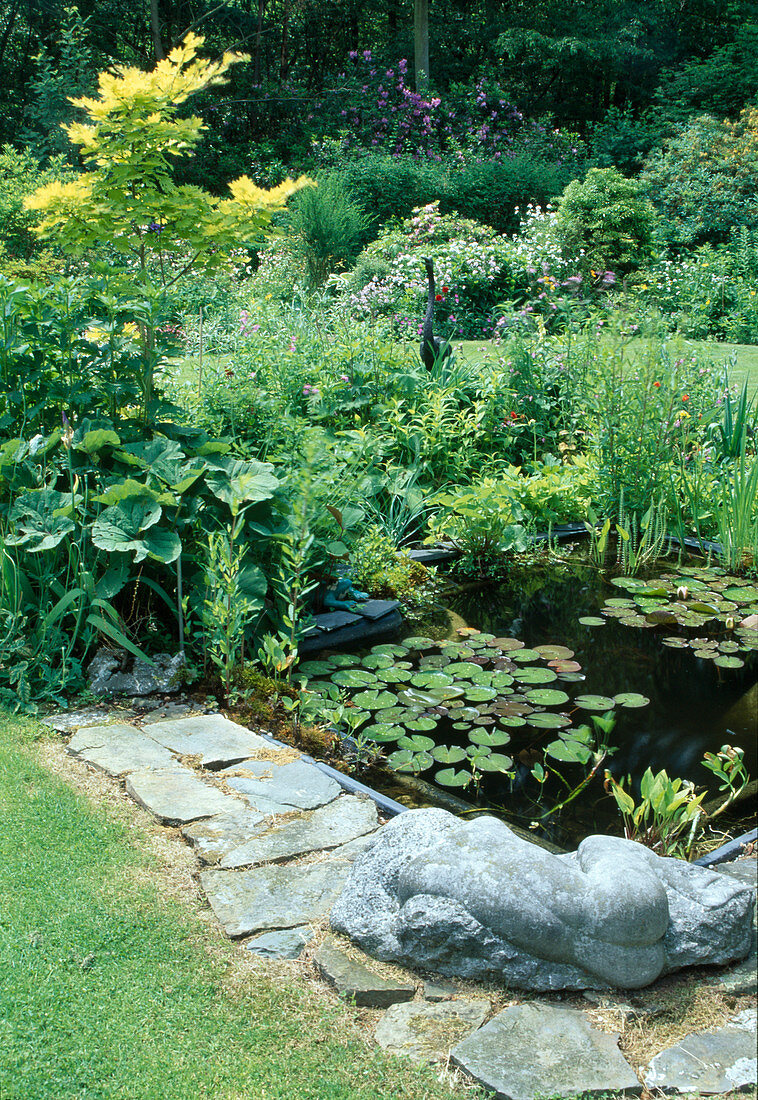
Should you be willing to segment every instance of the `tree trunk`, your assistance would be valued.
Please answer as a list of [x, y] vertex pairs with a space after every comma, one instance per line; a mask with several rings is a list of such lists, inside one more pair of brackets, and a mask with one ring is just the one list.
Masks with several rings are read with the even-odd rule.
[[257, 86], [260, 84], [261, 76], [261, 51], [263, 22], [266, 4], [267, 0], [258, 0], [258, 13], [254, 54], [254, 61], [253, 84]]
[[414, 0], [414, 69], [416, 90], [420, 91], [427, 86], [429, 75], [429, 0]]
[[280, 61], [280, 83], [284, 83], [287, 77], [289, 64], [288, 49], [288, 38], [291, 4], [290, 0], [284, 0], [282, 18], [282, 31]]
[[165, 56], [162, 43], [160, 29], [160, 22], [158, 6], [160, 0], [150, 0], [150, 11], [152, 35], [156, 62], [164, 60]]

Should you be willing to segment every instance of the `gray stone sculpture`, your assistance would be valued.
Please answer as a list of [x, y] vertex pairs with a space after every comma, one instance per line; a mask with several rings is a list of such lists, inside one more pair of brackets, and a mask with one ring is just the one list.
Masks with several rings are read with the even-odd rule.
[[380, 830], [376, 844], [357, 861], [331, 915], [332, 928], [351, 937], [368, 953], [384, 960], [464, 978], [495, 978], [515, 987], [540, 991], [615, 987], [632, 989], [646, 986], [661, 975], [688, 965], [727, 964], [748, 954], [754, 890], [726, 877], [672, 858], [662, 858], [635, 842], [607, 836], [589, 836], [573, 854], [557, 856], [516, 836], [502, 821], [484, 816], [467, 823], [440, 809], [424, 809], [401, 814]]

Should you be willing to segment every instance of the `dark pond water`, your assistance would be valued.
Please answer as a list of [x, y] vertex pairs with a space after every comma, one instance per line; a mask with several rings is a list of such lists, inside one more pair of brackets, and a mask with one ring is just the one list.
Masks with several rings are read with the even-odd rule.
[[[669, 629], [633, 629], [609, 618], [601, 628], [579, 624], [579, 617], [596, 614], [606, 598], [620, 594], [597, 570], [574, 564], [518, 570], [507, 584], [474, 589], [460, 594], [451, 602], [450, 609], [468, 625], [499, 636], [517, 636], [529, 646], [554, 643], [572, 648], [586, 678], [581, 691], [612, 696], [621, 692], [638, 692], [650, 698], [650, 705], [640, 709], [616, 709], [617, 723], [609, 741], [619, 749], [607, 764], [615, 776], [631, 775], [634, 788], [648, 766], [716, 790], [716, 780], [700, 763], [705, 751], [717, 751], [726, 743], [743, 747], [750, 777], [758, 776], [758, 654], [751, 653], [742, 669], [718, 669], [712, 661], [696, 658], [692, 651], [671, 649], [661, 644]], [[559, 843], [569, 843], [595, 829], [607, 829], [620, 821], [613, 801], [605, 796], [600, 781], [547, 826], [546, 833]], [[494, 776], [481, 793], [492, 805], [500, 805], [525, 819], [534, 816], [526, 770], [522, 768], [523, 789], [509, 790]], [[534, 729], [520, 743], [515, 740], [507, 751], [524, 759], [545, 740]]]

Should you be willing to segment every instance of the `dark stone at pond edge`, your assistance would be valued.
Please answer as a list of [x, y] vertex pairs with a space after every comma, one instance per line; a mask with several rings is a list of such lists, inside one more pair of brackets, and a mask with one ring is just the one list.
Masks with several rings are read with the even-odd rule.
[[277, 959], [295, 959], [301, 954], [305, 945], [311, 940], [313, 933], [308, 926], [304, 925], [286, 930], [266, 933], [253, 937], [244, 943], [245, 949], [264, 958]]
[[365, 644], [370, 640], [392, 634], [401, 627], [403, 620], [401, 613], [396, 609], [376, 620], [356, 616], [356, 621], [339, 629], [327, 633], [316, 629], [306, 635], [300, 646], [300, 654], [313, 653], [325, 648], [343, 649]]
[[533, 1002], [506, 1009], [455, 1047], [450, 1054], [451, 1061], [469, 1074], [500, 1100], [534, 1100], [538, 1097], [569, 1096], [617, 1091], [640, 1093], [642, 1088], [635, 1074], [617, 1048], [619, 1036], [594, 1029], [586, 1015], [578, 1010]]
[[711, 1032], [689, 1034], [678, 1043], [655, 1056], [643, 1076], [646, 1088], [685, 1093], [713, 1094], [731, 1092], [757, 1083], [756, 1041], [756, 1009], [746, 1009], [733, 1019], [724, 1027]]
[[335, 611], [328, 613], [322, 614], [315, 616], [315, 625], [321, 632], [330, 633], [341, 628], [355, 623], [359, 621], [359, 615], [344, 611]]
[[359, 1007], [386, 1007], [399, 1002], [411, 1000], [415, 994], [415, 984], [408, 982], [401, 982], [385, 979], [362, 962], [351, 958], [336, 942], [331, 936], [327, 938], [313, 957], [314, 964], [321, 975], [335, 987], [339, 994], [351, 1000]]
[[357, 606], [358, 613], [364, 618], [373, 621], [380, 619], [394, 611], [399, 609], [399, 602], [394, 600], [380, 600], [370, 600]]

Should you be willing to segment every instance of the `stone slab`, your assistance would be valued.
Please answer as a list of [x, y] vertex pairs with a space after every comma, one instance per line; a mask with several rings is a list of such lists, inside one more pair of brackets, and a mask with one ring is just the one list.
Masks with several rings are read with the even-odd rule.
[[423, 986], [423, 996], [425, 1000], [435, 1003], [445, 1001], [457, 995], [459, 991], [458, 987], [454, 983], [441, 980], [435, 981], [424, 981]]
[[122, 776], [134, 771], [155, 768], [163, 769], [175, 767], [176, 762], [170, 751], [131, 725], [114, 723], [109, 725], [86, 726], [79, 729], [72, 737], [66, 750], [113, 776]]
[[276, 747], [251, 731], [218, 714], [165, 720], [152, 723], [149, 728], [149, 736], [172, 751], [181, 755], [198, 756], [203, 766], [211, 768], [219, 768], [242, 761], [262, 750], [270, 754]]
[[342, 789], [338, 783], [312, 764], [302, 760], [296, 760], [286, 764], [278, 765], [269, 760], [243, 760], [231, 770], [227, 769], [222, 773], [229, 787], [243, 795], [253, 807], [265, 813], [288, 812], [294, 809], [310, 810], [331, 802], [341, 793]]
[[205, 783], [186, 768], [177, 765], [173, 768], [149, 769], [131, 772], [126, 781], [126, 790], [131, 797], [156, 817], [162, 824], [179, 825], [192, 821], [235, 810], [239, 804], [234, 798]]
[[380, 1046], [391, 1053], [406, 1056], [415, 1061], [438, 1062], [446, 1063], [451, 1049], [483, 1024], [490, 1010], [490, 1001], [484, 999], [462, 1000], [441, 1003], [415, 1002], [398, 1003], [391, 1006], [380, 1021], [376, 1029], [375, 1036]]
[[357, 607], [358, 614], [365, 619], [372, 621], [380, 620], [390, 613], [399, 609], [400, 605], [398, 601], [394, 600], [383, 600], [375, 599], [364, 602]]
[[301, 954], [306, 944], [312, 939], [313, 931], [307, 926], [300, 926], [290, 929], [266, 933], [253, 937], [245, 942], [245, 949], [264, 958], [271, 959], [295, 959]]
[[315, 616], [315, 624], [317, 629], [325, 633], [331, 633], [346, 626], [351, 625], [359, 621], [359, 616], [353, 613], [339, 610], [321, 614]]
[[402, 626], [403, 618], [399, 611], [394, 611], [374, 621], [358, 616], [356, 622], [328, 633], [316, 630], [303, 639], [300, 649], [301, 654], [316, 652], [325, 648], [341, 649], [346, 648], [350, 649], [367, 644], [370, 640], [391, 635]]
[[326, 861], [305, 865], [270, 865], [242, 871], [213, 869], [202, 872], [200, 876], [201, 885], [221, 925], [231, 938], [238, 938], [259, 932], [289, 928], [320, 921], [326, 917], [343, 886], [349, 870], [349, 863]]
[[673, 1046], [655, 1056], [643, 1076], [645, 1087], [681, 1093], [709, 1094], [731, 1092], [757, 1083], [756, 1037], [756, 1009], [747, 1009], [734, 1018], [727, 1026], [712, 1032], [690, 1034]]
[[194, 822], [182, 828], [182, 834], [194, 848], [200, 860], [207, 864], [215, 864], [229, 852], [243, 843], [253, 835], [256, 829], [266, 818], [263, 814], [252, 810], [242, 803], [238, 803], [239, 809], [204, 820]]
[[[112, 711], [104, 707], [90, 707], [78, 710], [63, 712], [38, 719], [44, 724], [61, 733], [66, 733], [83, 726], [89, 726], [109, 723], [113, 716]], [[121, 716], [129, 718], [133, 716], [131, 712], [124, 714], [123, 710], [119, 712]]]
[[381, 1008], [400, 1002], [411, 1000], [415, 994], [415, 984], [408, 982], [401, 982], [385, 979], [364, 963], [351, 958], [331, 937], [327, 938], [312, 958], [320, 974], [337, 989], [339, 994], [353, 1001], [357, 1006]]
[[451, 1061], [465, 1071], [500, 1100], [535, 1100], [539, 1097], [590, 1095], [612, 1091], [623, 1091], [639, 1094], [642, 1088], [636, 1076], [617, 1048], [619, 1036], [593, 1029], [586, 1015], [579, 1010], [532, 1002], [505, 1009], [492, 1020], [453, 1048], [450, 1055]]
[[375, 805], [370, 798], [345, 795], [326, 805], [275, 825], [262, 824], [240, 844], [221, 857], [220, 866], [226, 868], [253, 866], [285, 859], [319, 850], [333, 849], [377, 828], [379, 823]]

